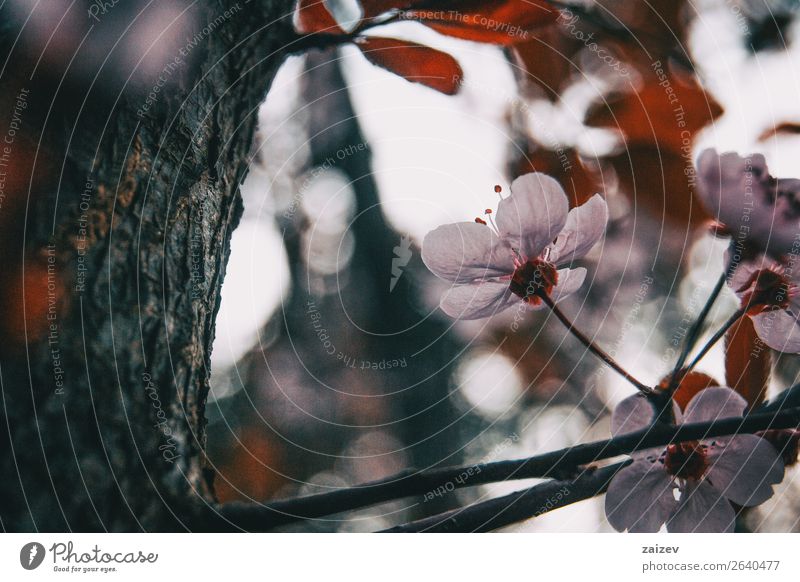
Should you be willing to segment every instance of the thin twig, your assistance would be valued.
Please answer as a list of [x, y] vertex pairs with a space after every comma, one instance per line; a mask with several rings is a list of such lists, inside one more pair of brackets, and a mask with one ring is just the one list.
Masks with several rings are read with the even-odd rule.
[[458, 488], [516, 479], [564, 477], [591, 463], [644, 449], [662, 446], [672, 443], [745, 433], [753, 433], [768, 429], [797, 428], [800, 424], [800, 407], [769, 413], [752, 413], [744, 418], [732, 418], [703, 423], [675, 426], [659, 424], [643, 430], [601, 441], [579, 445], [523, 459], [471, 465], [467, 467], [445, 468], [419, 472], [410, 470], [376, 482], [314, 495], [263, 504], [230, 503], [214, 508], [213, 514], [205, 516], [199, 528], [214, 531], [263, 531], [294, 522], [322, 517], [407, 497], [447, 493]]
[[725, 334], [728, 330], [746, 314], [746, 310], [740, 308], [730, 316], [728, 320], [723, 325], [705, 345], [692, 361], [682, 372], [678, 377], [681, 378], [694, 369], [694, 368], [708, 352]]
[[677, 388], [683, 375], [682, 371], [685, 363], [700, 336], [702, 328], [709, 314], [727, 281], [731, 275], [735, 265], [733, 258], [733, 253], [731, 253], [731, 258], [725, 269], [721, 274], [698, 317], [688, 332], [681, 354], [676, 362], [671, 374], [671, 378], [667, 390], [671, 395]]
[[681, 371], [699, 336], [702, 328], [716, 300], [724, 287], [727, 279], [724, 271], [720, 276], [717, 282], [698, 317], [693, 324], [688, 333], [682, 350], [671, 374], [671, 379], [668, 388], [670, 393], [676, 389], [680, 381]]
[[590, 339], [577, 329], [546, 292], [537, 294], [559, 320], [567, 327], [569, 332], [577, 339], [588, 349], [644, 394], [651, 395], [655, 392], [653, 389], [637, 379], [620, 366], [613, 358], [600, 348]]

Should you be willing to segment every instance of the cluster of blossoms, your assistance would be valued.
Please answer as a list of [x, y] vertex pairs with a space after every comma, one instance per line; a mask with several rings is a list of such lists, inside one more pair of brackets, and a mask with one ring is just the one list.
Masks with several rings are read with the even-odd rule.
[[[797, 431], [764, 431], [759, 435], [743, 434], [721, 438], [672, 444], [660, 450], [646, 450], [632, 454], [633, 462], [617, 474], [610, 484], [606, 497], [606, 513], [610, 524], [619, 531], [656, 532], [664, 525], [671, 532], [731, 532], [734, 528], [737, 507], [753, 507], [773, 496], [772, 486], [783, 479], [785, 465], [797, 460]], [[769, 173], [764, 157], [759, 154], [744, 158], [734, 153], [719, 154], [707, 149], [698, 159], [699, 193], [703, 204], [716, 217], [715, 231], [733, 239], [725, 260], [727, 284], [740, 300], [740, 315], [752, 317], [755, 330], [767, 346], [778, 351], [800, 353], [800, 276], [795, 269], [800, 243], [800, 180], [774, 178]], [[675, 404], [675, 422], [694, 423], [741, 417], [747, 408], [747, 401], [726, 386], [702, 389], [688, 404], [683, 415]], [[621, 402], [612, 415], [612, 432], [616, 435], [648, 428], [657, 414], [650, 401], [637, 394]], [[770, 443], [776, 444], [782, 457]]]
[[[617, 531], [656, 532], [665, 524], [669, 532], [733, 532], [736, 513], [731, 503], [744, 507], [757, 506], [773, 496], [772, 485], [783, 480], [784, 464], [774, 448], [766, 439], [750, 434], [671, 444], [663, 448], [638, 451], [632, 454], [633, 462], [618, 472], [608, 487], [605, 509], [608, 521]], [[726, 387], [710, 387], [702, 390], [690, 400], [683, 414], [674, 404], [675, 423], [694, 423], [742, 417], [748, 403], [736, 392]], [[649, 400], [639, 394], [621, 401], [612, 415], [612, 433], [616, 436], [644, 429], [652, 425], [657, 412]]]
[[[566, 195], [557, 182], [544, 174], [532, 173], [517, 178], [511, 185], [511, 195], [501, 199], [496, 213], [487, 208], [482, 219], [439, 226], [424, 238], [421, 258], [433, 273], [452, 284], [441, 300], [441, 309], [453, 318], [482, 319], [517, 304], [533, 309], [551, 308], [578, 338], [641, 390], [639, 394], [623, 400], [611, 416], [613, 436], [651, 428], [661, 415], [656, 411], [654, 395], [661, 391], [673, 406], [671, 423], [703, 423], [729, 418], [742, 418], [748, 406], [744, 398], [730, 388], [717, 386], [702, 388], [681, 411], [668, 382], [657, 391], [638, 382], [564, 319], [555, 304], [580, 288], [586, 277], [586, 268], [573, 266], [603, 237], [608, 219], [607, 204], [599, 194], [570, 211]], [[738, 509], [761, 504], [773, 495], [772, 486], [783, 479], [785, 465], [797, 461], [798, 430], [768, 431], [758, 434], [743, 434], [671, 444], [664, 447], [633, 452], [632, 462], [615, 475], [606, 494], [607, 521], [619, 531], [654, 532], [664, 527], [671, 532], [732, 532]], [[769, 175], [763, 156], [744, 159], [735, 154], [719, 155], [712, 150], [703, 153], [698, 162], [699, 190], [703, 203], [716, 216], [715, 231], [733, 238], [727, 258], [726, 282], [742, 301], [736, 317], [750, 316], [761, 339], [772, 349], [800, 354], [800, 276], [793, 270], [800, 243], [800, 180], [778, 180]]]
[[732, 245], [726, 259], [733, 271], [727, 282], [741, 300], [741, 308], [752, 318], [759, 337], [770, 347], [781, 352], [800, 353], [800, 275], [795, 268], [800, 250], [800, 179], [776, 179], [770, 175], [763, 155], [754, 155], [744, 158], [734, 153], [719, 154], [713, 150], [705, 150], [698, 159], [698, 189], [702, 202], [718, 222], [715, 230], [732, 238]]

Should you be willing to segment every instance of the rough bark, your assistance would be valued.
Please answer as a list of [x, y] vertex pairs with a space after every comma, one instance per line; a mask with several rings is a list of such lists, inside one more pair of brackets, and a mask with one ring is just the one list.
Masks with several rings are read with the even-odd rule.
[[[126, 71], [102, 71], [95, 84], [93, 74], [65, 72], [63, 85], [52, 69], [40, 65], [31, 84], [40, 115], [29, 115], [29, 131], [55, 176], [47, 189], [28, 192], [28, 210], [21, 222], [23, 235], [14, 239], [15, 253], [26, 258], [13, 268], [21, 269], [38, 255], [50, 261], [57, 286], [65, 288], [43, 335], [16, 348], [10, 345], [0, 351], [0, 449], [0, 518], [6, 531], [160, 530], [193, 529], [197, 517], [214, 501], [212, 481], [204, 466], [204, 407], [208, 390], [209, 358], [230, 236], [242, 209], [236, 189], [246, 173], [258, 108], [292, 39], [291, 0], [260, 0], [237, 4], [237, 13], [206, 34], [202, 31], [233, 4], [210, 0], [192, 5], [187, 14], [192, 22], [183, 39], [200, 38], [189, 59], [171, 75], [167, 86], [145, 112], [141, 112], [149, 87], [126, 84]], [[5, 29], [2, 43], [12, 58], [26, 47], [12, 44], [17, 31]], [[27, 71], [11, 77], [6, 69], [6, 86], [26, 77]], [[34, 328], [40, 315], [26, 313], [28, 330]], [[29, 305], [31, 293], [48, 293], [46, 286], [23, 293]]]

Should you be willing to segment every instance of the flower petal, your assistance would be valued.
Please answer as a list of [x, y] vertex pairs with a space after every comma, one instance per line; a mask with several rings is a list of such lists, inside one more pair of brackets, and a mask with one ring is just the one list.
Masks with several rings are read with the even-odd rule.
[[588, 271], [582, 267], [571, 269], [566, 268], [558, 270], [558, 282], [553, 288], [550, 294], [551, 298], [556, 302], [560, 301], [576, 291], [581, 287], [585, 280]]
[[716, 216], [735, 232], [739, 232], [737, 227], [743, 221], [745, 200], [745, 186], [752, 186], [754, 170], [761, 174], [767, 175], [766, 161], [761, 154], [743, 158], [733, 152], [727, 152], [720, 155], [715, 149], [706, 149], [700, 155], [697, 162], [698, 188], [699, 198], [712, 215]]
[[708, 458], [710, 465], [707, 475], [710, 483], [728, 499], [740, 505], [748, 507], [761, 504], [773, 495], [772, 484], [782, 481], [784, 474], [784, 464], [774, 448], [765, 440], [757, 436], [748, 434], [735, 436], [725, 441], [719, 446], [710, 446]]
[[726, 387], [709, 387], [702, 390], [690, 400], [686, 408], [683, 423], [691, 423], [704, 422], [727, 418], [741, 417], [747, 406], [746, 400], [736, 392]]
[[753, 317], [754, 326], [758, 335], [767, 346], [778, 351], [789, 353], [800, 353], [800, 322], [797, 317], [787, 310], [776, 310], [763, 313]]
[[587, 254], [602, 237], [605, 232], [608, 220], [608, 207], [602, 196], [596, 194], [582, 205], [569, 211], [564, 228], [557, 237], [551, 248], [550, 260], [560, 265], [567, 265]]
[[617, 436], [645, 429], [652, 425], [656, 412], [654, 408], [648, 399], [640, 393], [638, 393], [625, 398], [617, 405], [612, 414], [611, 423], [611, 432], [613, 436]]
[[461, 222], [441, 226], [425, 235], [422, 246], [422, 258], [427, 267], [440, 278], [457, 283], [462, 283], [504, 275], [510, 275], [514, 271], [512, 251], [503, 245], [500, 240], [489, 227], [477, 223]]
[[614, 476], [607, 490], [605, 501], [605, 511], [608, 522], [618, 531], [627, 530], [631, 532], [646, 533], [657, 532], [674, 510], [677, 504], [673, 494], [674, 482], [664, 469], [662, 463], [654, 463], [644, 460], [639, 460], [622, 469]]
[[479, 283], [457, 285], [453, 287], [443, 295], [440, 306], [445, 313], [451, 317], [470, 320], [484, 318], [500, 312], [511, 306], [517, 301], [522, 301], [519, 297], [512, 294], [507, 283], [492, 281], [486, 281]]
[[796, 202], [800, 199], [800, 179], [774, 179], [770, 176], [764, 156], [757, 154], [742, 157], [731, 151], [720, 155], [714, 150], [706, 150], [700, 156], [697, 163], [698, 175], [698, 194], [705, 207], [724, 224], [732, 234], [746, 233], [746, 238], [773, 254], [790, 253], [800, 229], [800, 213]]
[[[724, 224], [734, 233], [750, 232], [750, 226], [744, 231], [740, 231], [741, 226], [752, 220], [753, 200], [764, 199], [760, 178], [768, 175], [766, 162], [763, 156], [758, 154], [744, 158], [733, 152], [726, 152], [720, 155], [715, 149], [707, 149], [702, 152], [697, 161], [698, 186], [697, 191], [699, 198], [709, 212]], [[753, 193], [754, 185], [759, 191]]]
[[677, 510], [667, 523], [668, 532], [679, 533], [717, 533], [734, 532], [735, 513], [732, 507], [720, 493], [707, 482], [701, 481], [700, 483], [690, 484], [682, 491]]
[[496, 218], [496, 223], [501, 237], [519, 251], [525, 259], [538, 257], [548, 244], [552, 243], [565, 225], [568, 208], [568, 202], [563, 190], [556, 180], [544, 174], [538, 173], [529, 173], [517, 178], [511, 185], [511, 194], [499, 203]]

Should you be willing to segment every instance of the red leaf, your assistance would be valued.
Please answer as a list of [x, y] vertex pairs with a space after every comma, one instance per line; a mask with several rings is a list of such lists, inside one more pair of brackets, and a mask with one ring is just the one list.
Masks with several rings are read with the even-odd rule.
[[278, 443], [271, 441], [264, 431], [256, 430], [248, 426], [228, 444], [225, 455], [213, 460], [217, 473], [215, 480], [216, 494], [221, 502], [252, 499], [270, 499], [285, 483], [280, 470], [285, 468], [286, 461], [283, 457], [283, 452]]
[[[673, 396], [674, 401], [677, 403], [681, 411], [685, 411], [687, 405], [692, 398], [703, 389], [715, 386], [720, 386], [718, 382], [710, 376], [700, 372], [688, 372], [681, 380]], [[667, 385], [671, 379], [671, 374], [663, 379], [661, 383], [662, 387]]]
[[514, 171], [513, 175], [520, 175], [531, 172], [541, 172], [553, 177], [562, 184], [569, 199], [570, 207], [581, 205], [602, 188], [604, 180], [601, 169], [583, 161], [576, 151], [571, 149], [566, 150], [554, 151], [539, 147], [530, 152], [519, 150], [525, 155], [520, 155], [513, 165]]
[[443, 34], [473, 41], [503, 45], [511, 45], [531, 40], [531, 33], [538, 27], [554, 22], [558, 16], [557, 10], [543, 0], [505, 0], [498, 2], [488, 2], [484, 0], [467, 0], [460, 2], [452, 2], [433, 10], [411, 10], [404, 13], [404, 19], [417, 20]]
[[419, 83], [446, 94], [451, 95], [458, 91], [464, 73], [457, 61], [448, 54], [429, 47], [408, 41], [381, 37], [367, 37], [356, 43], [366, 58], [372, 63], [402, 77], [411, 82]]
[[620, 191], [624, 193], [636, 207], [647, 211], [651, 216], [669, 220], [675, 228], [686, 229], [688, 224], [698, 225], [710, 218], [702, 205], [696, 202], [693, 196], [694, 186], [688, 182], [686, 173], [692, 169], [691, 162], [681, 155], [658, 145], [630, 144], [626, 151], [606, 159], [613, 167], [619, 181]]
[[343, 34], [344, 32], [329, 11], [322, 0], [299, 0], [297, 8], [297, 29], [299, 33], [308, 34], [322, 32], [333, 34]]
[[530, 90], [529, 84], [537, 85], [545, 91], [547, 97], [552, 101], [557, 102], [561, 97], [561, 90], [569, 83], [574, 81], [573, 75], [576, 67], [574, 56], [584, 45], [557, 26], [550, 26], [538, 31], [534, 39], [514, 45], [512, 54], [519, 68], [515, 70], [522, 85], [522, 89]]
[[770, 349], [759, 339], [750, 317], [744, 317], [733, 327], [728, 331], [725, 337], [725, 349], [726, 384], [746, 399], [751, 408], [762, 403], [765, 399], [771, 371], [771, 358]]
[[587, 113], [586, 125], [620, 130], [625, 136], [627, 144], [655, 144], [661, 149], [667, 149], [679, 154], [684, 153], [691, 144], [688, 140], [722, 113], [722, 109], [711, 96], [694, 80], [684, 81], [660, 68], [661, 77], [653, 76], [634, 92], [629, 92], [599, 103]]

